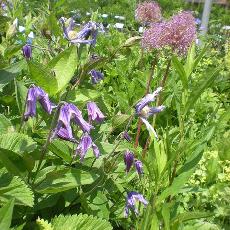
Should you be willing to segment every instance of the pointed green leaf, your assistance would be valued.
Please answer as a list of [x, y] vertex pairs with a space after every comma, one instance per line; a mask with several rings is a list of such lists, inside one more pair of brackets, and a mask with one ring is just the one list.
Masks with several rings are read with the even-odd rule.
[[11, 200], [0, 209], [0, 229], [5, 230], [11, 229], [10, 228], [12, 218], [14, 203], [14, 199]]

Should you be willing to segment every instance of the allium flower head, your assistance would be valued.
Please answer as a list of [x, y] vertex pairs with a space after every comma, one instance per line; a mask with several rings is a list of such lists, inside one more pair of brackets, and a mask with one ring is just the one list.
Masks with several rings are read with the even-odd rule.
[[34, 117], [36, 114], [36, 104], [37, 100], [38, 100], [44, 110], [50, 115], [54, 106], [53, 105], [50, 101], [47, 93], [44, 91], [39, 87], [33, 85], [33, 86], [30, 87], [27, 94], [26, 109], [25, 113], [24, 114], [24, 118], [25, 122], [30, 117]]
[[195, 19], [190, 12], [185, 11], [171, 17], [171, 20], [163, 22], [151, 24], [150, 28], [145, 31], [143, 36], [142, 43], [142, 47], [149, 49], [155, 49], [162, 48], [167, 46], [172, 48], [173, 51], [179, 54], [185, 54], [190, 46], [191, 46], [192, 42], [196, 40], [196, 28]]
[[89, 121], [95, 121], [99, 123], [103, 121], [105, 117], [96, 104], [97, 103], [92, 102], [88, 102], [87, 104], [87, 108], [88, 112]]
[[145, 2], [140, 4], [139, 3], [135, 11], [135, 15], [136, 19], [142, 23], [151, 23], [160, 21], [162, 16], [161, 15], [161, 10], [158, 4], [159, 3], [153, 2]]
[[196, 26], [195, 19], [192, 14], [191, 12], [185, 11], [173, 16], [172, 18], [169, 22], [171, 27], [170, 40], [170, 44], [175, 51], [182, 54], [186, 53], [186, 52], [192, 43], [193, 42], [195, 41], [196, 37]]
[[127, 150], [124, 155], [124, 162], [126, 166], [126, 172], [128, 173], [130, 170], [133, 164], [134, 160], [134, 154], [131, 152]]
[[32, 49], [31, 45], [27, 44], [25, 45], [24, 45], [22, 49], [24, 57], [27, 59], [31, 59], [32, 55]]
[[148, 202], [143, 196], [143, 195], [136, 192], [130, 192], [127, 194], [126, 203], [126, 204], [124, 212], [124, 216], [127, 218], [129, 214], [129, 211], [130, 209], [134, 211], [137, 216], [138, 214], [138, 210], [136, 206], [138, 205], [136, 204], [138, 201], [142, 203], [145, 207], [147, 206]]

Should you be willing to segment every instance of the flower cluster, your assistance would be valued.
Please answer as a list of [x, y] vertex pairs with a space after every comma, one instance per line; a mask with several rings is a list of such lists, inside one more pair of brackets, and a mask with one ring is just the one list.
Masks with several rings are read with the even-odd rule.
[[143, 166], [141, 161], [139, 160], [134, 160], [134, 154], [131, 152], [127, 150], [124, 155], [124, 162], [126, 166], [126, 172], [128, 173], [130, 170], [133, 164], [135, 166], [136, 170], [139, 175], [143, 174]]
[[158, 87], [152, 94], [148, 94], [144, 97], [137, 103], [135, 107], [136, 113], [144, 123], [148, 129], [152, 131], [157, 139], [158, 139], [158, 137], [154, 129], [149, 123], [147, 119], [150, 117], [148, 116], [154, 115], [164, 110], [166, 108], [163, 105], [155, 107], [151, 107], [148, 105], [150, 102], [154, 102], [162, 89], [162, 87]]
[[91, 22], [91, 21], [85, 24], [82, 29], [78, 32], [74, 30], [75, 26], [76, 26], [74, 20], [71, 18], [68, 19], [68, 20], [63, 17], [62, 16], [59, 20], [62, 25], [64, 36], [67, 40], [74, 44], [80, 43], [81, 44], [86, 44], [95, 45], [98, 32], [98, 28], [101, 26], [95, 22]]
[[[71, 128], [71, 123], [75, 123], [78, 127], [79, 126], [83, 133], [78, 146], [75, 152], [75, 155], [80, 155], [81, 162], [83, 160], [90, 147], [93, 151], [96, 158], [98, 158], [100, 154], [98, 148], [92, 140], [91, 136], [89, 135], [90, 131], [94, 128], [91, 123], [94, 121], [98, 122], [102, 122], [105, 117], [103, 114], [94, 102], [88, 102], [87, 105], [88, 114], [89, 122], [83, 119], [82, 112], [73, 104], [65, 102], [64, 104], [60, 106], [59, 111], [57, 122], [52, 134], [50, 138], [50, 141], [57, 137], [71, 142], [78, 143], [77, 139], [73, 135], [72, 126]], [[49, 114], [51, 114], [52, 110], [56, 106], [50, 102], [49, 98], [47, 93], [46, 93], [39, 87], [32, 85], [28, 91], [26, 103], [26, 109], [24, 115], [25, 122], [30, 117], [34, 117], [36, 114], [36, 103], [38, 99], [43, 109]]]
[[145, 2], [138, 4], [138, 5], [135, 11], [135, 17], [139, 22], [144, 23], [151, 23], [160, 21], [162, 16], [161, 15], [161, 10], [159, 4], [155, 2]]
[[161, 48], [168, 46], [172, 48], [172, 50], [180, 54], [185, 54], [191, 44], [196, 40], [196, 28], [195, 19], [190, 12], [185, 11], [173, 16], [170, 20], [158, 23], [151, 24], [150, 28], [145, 31], [143, 36], [142, 45], [143, 47], [148, 49]]

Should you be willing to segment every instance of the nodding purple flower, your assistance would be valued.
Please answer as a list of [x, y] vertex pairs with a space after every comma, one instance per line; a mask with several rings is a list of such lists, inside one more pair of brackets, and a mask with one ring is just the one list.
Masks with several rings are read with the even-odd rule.
[[148, 94], [136, 104], [135, 109], [136, 109], [136, 113], [140, 118], [146, 126], [148, 130], [149, 130], [153, 133], [157, 140], [158, 138], [157, 134], [154, 129], [150, 124], [147, 119], [150, 116], [158, 113], [164, 110], [166, 108], [163, 105], [155, 107], [150, 107], [147, 105], [151, 102], [155, 101], [157, 96], [159, 95], [159, 93], [162, 89], [162, 87], [158, 87], [152, 94]]
[[[94, 22], [89, 22], [78, 32], [74, 31], [75, 23], [73, 19], [71, 18], [66, 21], [62, 16], [59, 20], [62, 25], [65, 38], [74, 44], [78, 43], [85, 44], [95, 45], [98, 31], [99, 24], [98, 24]], [[68, 24], [68, 26], [65, 25]]]
[[61, 127], [57, 133], [57, 136], [62, 139], [65, 140], [75, 143], [77, 143], [77, 141], [74, 137], [72, 133], [72, 129], [69, 125], [68, 127]]
[[25, 45], [24, 45], [22, 49], [24, 57], [27, 59], [31, 59], [32, 55], [32, 49], [31, 45], [27, 44]]
[[131, 137], [129, 135], [127, 131], [126, 130], [123, 134], [123, 138], [127, 140], [129, 143], [131, 141]]
[[80, 142], [76, 150], [76, 155], [80, 155], [80, 160], [83, 161], [86, 154], [91, 147], [96, 158], [98, 158], [100, 155], [99, 149], [98, 148], [94, 142], [93, 142], [91, 137], [90, 135], [86, 133], [87, 134], [85, 134], [81, 137]]
[[66, 133], [65, 134], [66, 137], [70, 137], [69, 141], [72, 137], [71, 121], [73, 120], [79, 127], [80, 127], [83, 132], [90, 132], [90, 130], [94, 127], [85, 121], [80, 110], [73, 104], [71, 104], [65, 103], [65, 104], [61, 106], [59, 116], [57, 125], [54, 131], [53, 137], [57, 136], [55, 135], [61, 136], [59, 135], [58, 135], [62, 127], [63, 128], [64, 128]]
[[161, 10], [158, 4], [159, 3], [153, 2], [145, 2], [138, 4], [138, 5], [135, 11], [135, 17], [139, 22], [146, 23], [151, 23], [155, 22], [160, 21], [162, 17], [161, 14]]
[[[148, 94], [144, 97], [137, 103], [135, 107], [136, 111], [137, 114], [140, 115], [141, 115], [143, 109], [151, 102], [155, 101], [157, 96], [158, 96], [160, 92], [162, 89], [162, 87], [158, 87], [152, 94]], [[150, 110], [146, 111], [148, 113], [145, 115], [148, 115], [149, 111]], [[144, 110], [143, 112], [145, 112]]]
[[47, 93], [46, 93], [39, 87], [33, 85], [33, 86], [30, 87], [27, 94], [26, 109], [25, 113], [24, 114], [24, 120], [27, 121], [29, 117], [34, 117], [36, 114], [36, 106], [37, 100], [38, 100], [44, 110], [49, 114], [51, 114], [52, 110], [54, 107], [52, 103], [50, 101]]
[[94, 69], [89, 72], [89, 73], [91, 76], [91, 80], [92, 84], [96, 84], [101, 81], [104, 77], [103, 73], [100, 72]]
[[141, 161], [140, 160], [136, 160], [134, 164], [135, 164], [135, 166], [136, 170], [139, 175], [143, 174], [143, 165]]
[[138, 201], [142, 203], [145, 207], [147, 206], [148, 202], [143, 196], [143, 195], [136, 192], [134, 192], [132, 191], [127, 194], [125, 210], [124, 211], [124, 216], [127, 218], [129, 214], [129, 210], [133, 210], [136, 215], [138, 215], [138, 210], [136, 206], [138, 205], [136, 204]]
[[91, 121], [95, 121], [99, 123], [103, 121], [105, 117], [96, 104], [97, 103], [92, 102], [88, 102], [87, 105], [88, 115], [90, 123]]
[[124, 162], [126, 166], [126, 172], [128, 173], [130, 170], [133, 164], [134, 160], [134, 154], [131, 152], [127, 150], [124, 155]]

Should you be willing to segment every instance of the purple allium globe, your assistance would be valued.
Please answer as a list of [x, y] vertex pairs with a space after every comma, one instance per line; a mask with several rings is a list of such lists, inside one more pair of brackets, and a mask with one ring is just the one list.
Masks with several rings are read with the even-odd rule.
[[151, 23], [160, 21], [162, 16], [161, 15], [161, 10], [159, 4], [155, 2], [145, 2], [138, 4], [138, 5], [135, 11], [135, 17], [137, 20], [138, 21], [142, 23]]
[[185, 11], [175, 15], [168, 21], [157, 23], [151, 24], [150, 28], [145, 31], [143, 36], [142, 43], [143, 48], [150, 49], [157, 49], [162, 48], [167, 46], [172, 48], [173, 51], [179, 54], [185, 54], [191, 45], [196, 39], [196, 27], [195, 20], [191, 12]]

